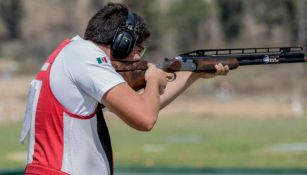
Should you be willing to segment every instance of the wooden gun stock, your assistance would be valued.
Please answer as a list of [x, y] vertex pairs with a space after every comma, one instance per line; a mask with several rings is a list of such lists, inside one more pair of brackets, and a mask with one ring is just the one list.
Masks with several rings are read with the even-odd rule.
[[203, 72], [214, 73], [216, 72], [215, 65], [220, 63], [224, 65], [228, 65], [229, 69], [232, 70], [238, 68], [239, 64], [238, 60], [235, 58], [216, 59], [212, 58], [208, 58], [206, 59], [199, 59], [195, 60], [197, 67], [196, 71], [199, 72]]
[[145, 77], [145, 72], [147, 68], [147, 63], [149, 62], [141, 60], [143, 61], [132, 62], [128, 62], [112, 61], [112, 65], [119, 74], [123, 77], [130, 87], [136, 91], [141, 90], [139, 89], [145, 88], [146, 84]]

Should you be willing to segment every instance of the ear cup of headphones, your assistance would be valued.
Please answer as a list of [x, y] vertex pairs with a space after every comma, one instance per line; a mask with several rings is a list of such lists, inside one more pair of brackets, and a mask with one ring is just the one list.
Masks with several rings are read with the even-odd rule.
[[135, 27], [136, 23], [135, 15], [129, 12], [127, 17], [125, 26], [118, 27], [118, 28], [113, 38], [113, 40], [111, 46], [111, 54], [117, 59], [123, 59], [127, 58], [132, 51], [136, 43]]
[[135, 44], [135, 39], [134, 34], [130, 31], [124, 28], [119, 28], [114, 38], [113, 39], [112, 50], [112, 54], [115, 58], [120, 59], [122, 59], [127, 58], [132, 51]]

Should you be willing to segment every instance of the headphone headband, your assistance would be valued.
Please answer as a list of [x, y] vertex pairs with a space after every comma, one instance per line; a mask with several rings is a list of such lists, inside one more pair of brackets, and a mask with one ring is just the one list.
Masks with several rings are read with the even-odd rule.
[[135, 25], [136, 22], [135, 17], [136, 19], [135, 14], [129, 12], [127, 17], [126, 24], [125, 26], [130, 30], [133, 32], [135, 32], [135, 27], [136, 23]]

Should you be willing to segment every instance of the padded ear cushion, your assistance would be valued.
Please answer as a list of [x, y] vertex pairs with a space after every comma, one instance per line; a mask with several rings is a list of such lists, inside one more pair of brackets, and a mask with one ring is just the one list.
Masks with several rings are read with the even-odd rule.
[[132, 51], [134, 46], [136, 42], [135, 30], [136, 20], [135, 14], [129, 12], [127, 17], [125, 26], [119, 27], [113, 38], [113, 40], [111, 46], [111, 54], [117, 59], [122, 59], [127, 58]]
[[112, 54], [115, 58], [120, 59], [122, 59], [127, 58], [132, 51], [135, 44], [135, 38], [133, 34], [128, 30], [124, 28], [120, 28], [117, 32], [113, 40], [112, 45]]

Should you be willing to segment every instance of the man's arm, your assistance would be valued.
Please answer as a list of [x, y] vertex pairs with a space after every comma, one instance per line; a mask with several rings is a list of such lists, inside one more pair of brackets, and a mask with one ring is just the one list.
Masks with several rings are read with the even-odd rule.
[[143, 93], [139, 94], [132, 89], [125, 83], [120, 84], [116, 86], [111, 89], [103, 96], [101, 101], [110, 111], [114, 113], [118, 116], [130, 126], [138, 130], [145, 131], [150, 131], [153, 127], [157, 119], [160, 108], [160, 96], [163, 92], [166, 85], [166, 73], [158, 69], [153, 65], [151, 64], [146, 72], [145, 77], [147, 83]]
[[176, 72], [176, 79], [173, 81], [168, 83], [165, 90], [165, 93], [160, 96], [160, 109], [164, 108], [166, 106], [170, 103], [175, 99], [183, 92], [192, 84], [199, 78], [196, 75], [191, 72]]
[[227, 75], [229, 71], [228, 65], [224, 66], [221, 64], [219, 64], [215, 66], [216, 70], [216, 73], [201, 73], [193, 72], [195, 73], [189, 72], [176, 72], [176, 79], [172, 82], [168, 83], [164, 93], [160, 97], [160, 109], [164, 108], [166, 106], [170, 103], [191, 85], [197, 80], [200, 78], [212, 78], [218, 75]]

